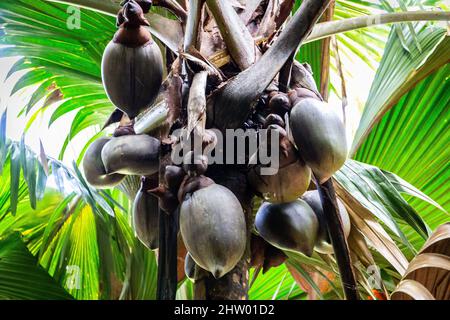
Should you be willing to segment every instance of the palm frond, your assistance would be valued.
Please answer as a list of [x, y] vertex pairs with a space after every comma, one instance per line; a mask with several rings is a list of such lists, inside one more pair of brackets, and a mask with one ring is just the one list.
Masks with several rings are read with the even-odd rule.
[[61, 287], [55, 281], [42, 267], [37, 264], [37, 260], [28, 250], [18, 233], [14, 233], [4, 239], [0, 238], [0, 299], [59, 300], [74, 299]]
[[425, 244], [418, 255], [411, 261], [405, 274], [402, 280], [398, 285], [392, 295], [392, 300], [447, 300], [450, 298], [448, 289], [450, 278], [450, 248], [449, 244], [450, 238], [450, 223], [446, 223], [438, 227]]
[[[353, 140], [352, 153], [356, 152], [358, 147], [373, 127], [390, 108], [407, 92], [424, 77], [444, 64], [449, 60], [446, 54], [440, 54], [447, 51], [448, 40], [445, 36], [445, 29], [419, 24], [416, 28], [417, 37], [422, 47], [421, 52], [414, 46], [409, 53], [404, 50], [400, 40], [395, 32], [391, 31], [386, 48], [370, 90], [366, 105], [357, 131]], [[405, 40], [409, 43], [413, 43], [413, 38], [409, 33]]]
[[[447, 63], [421, 81], [412, 89], [400, 98], [396, 104], [390, 109], [374, 127], [356, 153], [355, 159], [375, 165], [381, 168], [395, 173], [413, 185], [432, 198], [443, 207], [444, 211], [418, 198], [406, 198], [432, 229], [436, 228], [441, 222], [449, 219], [450, 201], [447, 183], [450, 177], [448, 168], [449, 148], [449, 133], [446, 129], [446, 119], [448, 118], [450, 101], [450, 68]], [[424, 241], [419, 235], [409, 228], [405, 227], [405, 235], [416, 248], [420, 248]], [[448, 46], [448, 38], [446, 38], [442, 44], [442, 47]]]
[[[18, 231], [25, 236], [26, 243], [41, 264], [61, 286], [64, 286], [76, 299], [154, 299], [156, 290], [156, 261], [154, 253], [145, 248], [135, 236], [128, 211], [124, 212], [124, 207], [128, 208], [129, 200], [118, 191], [105, 191], [100, 193], [89, 186], [76, 166], [70, 169], [57, 160], [47, 157], [44, 164], [49, 167], [50, 179], [39, 179], [39, 174], [46, 175], [41, 155], [34, 154], [23, 142], [10, 141], [4, 137], [1, 141], [5, 155], [2, 162], [3, 173], [0, 177], [1, 186], [0, 201], [0, 236], [5, 236], [14, 231]], [[58, 188], [60, 193], [45, 193], [48, 181], [55, 181], [54, 186]], [[16, 179], [17, 190], [9, 189], [11, 177]]]

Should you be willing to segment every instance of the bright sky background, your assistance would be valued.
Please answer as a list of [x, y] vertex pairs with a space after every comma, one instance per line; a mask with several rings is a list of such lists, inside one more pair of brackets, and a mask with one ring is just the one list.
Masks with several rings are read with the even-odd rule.
[[[31, 111], [27, 117], [18, 115], [20, 111], [28, 102], [36, 86], [33, 86], [22, 90], [10, 97], [11, 92], [16, 82], [26, 72], [22, 71], [16, 73], [5, 81], [6, 76], [11, 66], [18, 59], [14, 58], [0, 58], [0, 111], [3, 112], [6, 107], [8, 111], [7, 128], [7, 136], [13, 140], [20, 140], [29, 119], [42, 106], [43, 101], [37, 104]], [[26, 135], [26, 144], [30, 146], [35, 152], [39, 152], [40, 139], [42, 142], [46, 153], [52, 157], [57, 158], [62, 147], [76, 111], [64, 116], [59, 119], [49, 128], [48, 125], [51, 115], [60, 103], [54, 103], [47, 111], [40, 115], [35, 122], [29, 129]], [[66, 152], [64, 160], [65, 164], [70, 164], [74, 159], [76, 160], [80, 151], [88, 140], [95, 132], [90, 129], [86, 129], [85, 132], [76, 137], [69, 146]]]

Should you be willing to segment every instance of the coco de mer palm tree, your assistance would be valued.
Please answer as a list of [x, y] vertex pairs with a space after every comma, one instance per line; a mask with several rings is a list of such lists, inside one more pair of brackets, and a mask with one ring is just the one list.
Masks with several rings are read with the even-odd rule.
[[[296, 50], [309, 35], [318, 37], [312, 29], [331, 1], [304, 1], [288, 22], [294, 1], [282, 1], [277, 8], [256, 0], [255, 7], [235, 7], [225, 0], [190, 1], [189, 5], [172, 1], [154, 1], [173, 13], [170, 22], [150, 12], [150, 2], [129, 0], [121, 2], [122, 8], [104, 3], [94, 10], [118, 11], [117, 22], [119, 29], [103, 54], [102, 71], [103, 84], [110, 101], [117, 108], [106, 125], [121, 121], [110, 137], [97, 139], [88, 150], [84, 160], [85, 176], [92, 186], [100, 188], [118, 187], [126, 191], [135, 204], [133, 225], [139, 239], [150, 249], [158, 248], [158, 298], [174, 299], [178, 281], [185, 276], [176, 269], [178, 260], [185, 260], [186, 275], [195, 281], [195, 297], [213, 299], [248, 298], [248, 271], [251, 266], [266, 271], [285, 262], [290, 255], [301, 253], [310, 255], [328, 241], [327, 254], [335, 254], [345, 296], [349, 299], [357, 299], [359, 295], [348, 243], [352, 238], [342, 203], [349, 206], [348, 194], [343, 193], [341, 182], [337, 186], [337, 199], [331, 177], [347, 169], [344, 165], [348, 155], [343, 122], [325, 101], [325, 91], [317, 89], [310, 67], [293, 61]], [[228, 129], [254, 130], [259, 138], [265, 130], [278, 137], [280, 167], [276, 175], [266, 176], [260, 174], [265, 165], [257, 162], [255, 166], [229, 164], [225, 165], [208, 163], [204, 154], [216, 146], [218, 135]], [[199, 153], [186, 153], [183, 163], [175, 163], [169, 153], [180, 144]], [[200, 140], [200, 149], [172, 134], [178, 128], [184, 128], [188, 138]], [[164, 56], [148, 31], [148, 26], [167, 47]], [[175, 27], [166, 35], [157, 23], [162, 21]], [[403, 16], [408, 20], [430, 19], [430, 14], [420, 15]], [[315, 201], [307, 201], [307, 189], [315, 189]], [[86, 7], [89, 1], [72, 1]], [[444, 14], [433, 16], [437, 19], [448, 19]], [[247, 161], [255, 155], [243, 154]], [[179, 30], [184, 31], [181, 38], [176, 38]], [[265, 232], [272, 227], [277, 233]], [[272, 203], [259, 204], [262, 199]], [[258, 150], [267, 147], [259, 143]], [[279, 230], [294, 230], [284, 234]], [[254, 225], [254, 211], [258, 211]], [[365, 229], [360, 221], [358, 228]]]

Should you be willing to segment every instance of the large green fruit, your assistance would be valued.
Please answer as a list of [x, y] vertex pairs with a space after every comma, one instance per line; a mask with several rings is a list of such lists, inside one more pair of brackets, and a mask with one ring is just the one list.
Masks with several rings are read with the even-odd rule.
[[195, 262], [202, 268], [212, 273], [215, 278], [219, 278], [233, 269], [242, 257], [245, 251], [247, 238], [246, 233], [246, 223], [243, 210], [236, 196], [227, 188], [217, 184], [213, 184], [209, 186], [187, 194], [186, 195], [180, 207], [180, 231], [187, 249]]
[[[322, 206], [319, 193], [316, 189], [313, 191], [309, 191], [304, 194], [301, 198], [312, 208], [318, 219], [319, 223], [319, 228], [318, 235], [315, 247], [315, 250], [320, 253], [327, 254], [333, 253], [333, 249], [330, 238], [328, 234], [328, 230]], [[340, 199], [337, 199], [337, 202], [340, 216], [343, 227], [345, 237], [347, 238], [349, 236], [351, 228], [351, 224], [349, 216], [347, 211], [344, 205]]]
[[158, 199], [154, 196], [146, 192], [142, 189], [138, 192], [134, 201], [133, 210], [133, 219], [134, 229], [139, 240], [149, 249], [153, 250], [158, 248], [159, 238], [159, 214]]
[[255, 220], [255, 226], [261, 237], [274, 246], [280, 249], [285, 250], [300, 252], [308, 256], [311, 256], [316, 241], [319, 225], [316, 215], [306, 202], [302, 200], [297, 200], [292, 202], [280, 204], [263, 203], [257, 213]]
[[108, 173], [119, 173], [129, 175], [149, 176], [159, 171], [159, 155], [160, 143], [158, 139], [147, 135], [128, 135], [113, 138], [102, 149], [101, 155], [105, 168]]
[[256, 167], [251, 169], [248, 174], [249, 181], [253, 189], [260, 193], [265, 200], [274, 203], [282, 203], [294, 201], [299, 197], [307, 190], [310, 183], [311, 175], [311, 170], [301, 159], [297, 159], [296, 161], [279, 168], [277, 173], [273, 175], [260, 175], [261, 167]]
[[[258, 164], [251, 168], [247, 174], [248, 180], [252, 188], [266, 200], [273, 203], [282, 203], [294, 201], [306, 191], [310, 183], [311, 175], [311, 170], [299, 156], [295, 146], [289, 141], [286, 131], [279, 125], [269, 125], [270, 134], [279, 133], [279, 139], [278, 150], [275, 149], [270, 152], [278, 151], [278, 165], [277, 169], [272, 163], [273, 168]], [[284, 121], [279, 117], [273, 116], [265, 121]], [[255, 153], [250, 159], [250, 163], [254, 163], [259, 153]], [[269, 144], [268, 146], [260, 145], [260, 150], [267, 150], [271, 149]]]
[[111, 174], [107, 174], [107, 173], [101, 158], [101, 154], [103, 147], [112, 139], [108, 137], [101, 137], [92, 143], [87, 150], [84, 157], [83, 162], [83, 169], [86, 179], [90, 185], [96, 188], [101, 189], [111, 188], [119, 184], [125, 177], [124, 175], [115, 173]]
[[153, 41], [150, 33], [146, 28], [149, 24], [143, 13], [148, 10], [148, 3], [145, 1], [140, 1], [141, 7], [135, 1], [130, 1], [125, 4], [118, 17], [119, 29], [116, 33], [113, 40], [106, 47], [102, 58], [101, 69], [103, 84], [107, 94], [113, 104], [118, 108], [127, 113], [130, 118], [134, 118], [137, 115], [144, 109], [152, 104], [159, 92], [162, 81], [163, 73], [163, 60], [161, 52], [157, 44]]
[[322, 183], [329, 179], [336, 171], [340, 169], [347, 159], [347, 149], [346, 134], [344, 124], [334, 111], [327, 104], [316, 99], [307, 98], [301, 100], [293, 107], [290, 117], [290, 126], [294, 140], [299, 150], [301, 155], [318, 179]]

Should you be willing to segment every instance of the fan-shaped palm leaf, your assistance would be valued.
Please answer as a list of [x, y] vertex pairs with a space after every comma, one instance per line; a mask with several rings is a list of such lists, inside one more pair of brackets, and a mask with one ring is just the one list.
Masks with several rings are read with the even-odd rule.
[[404, 277], [390, 297], [394, 300], [446, 300], [450, 299], [448, 288], [450, 284], [450, 223], [446, 223], [437, 228], [436, 230], [427, 241], [419, 253], [410, 263]]
[[18, 233], [14, 233], [6, 238], [0, 238], [0, 299], [20, 299], [43, 300], [55, 300], [72, 299], [71, 295], [66, 292], [62, 287], [58, 285], [55, 281], [42, 267], [37, 264], [37, 260], [29, 251], [23, 242]]

